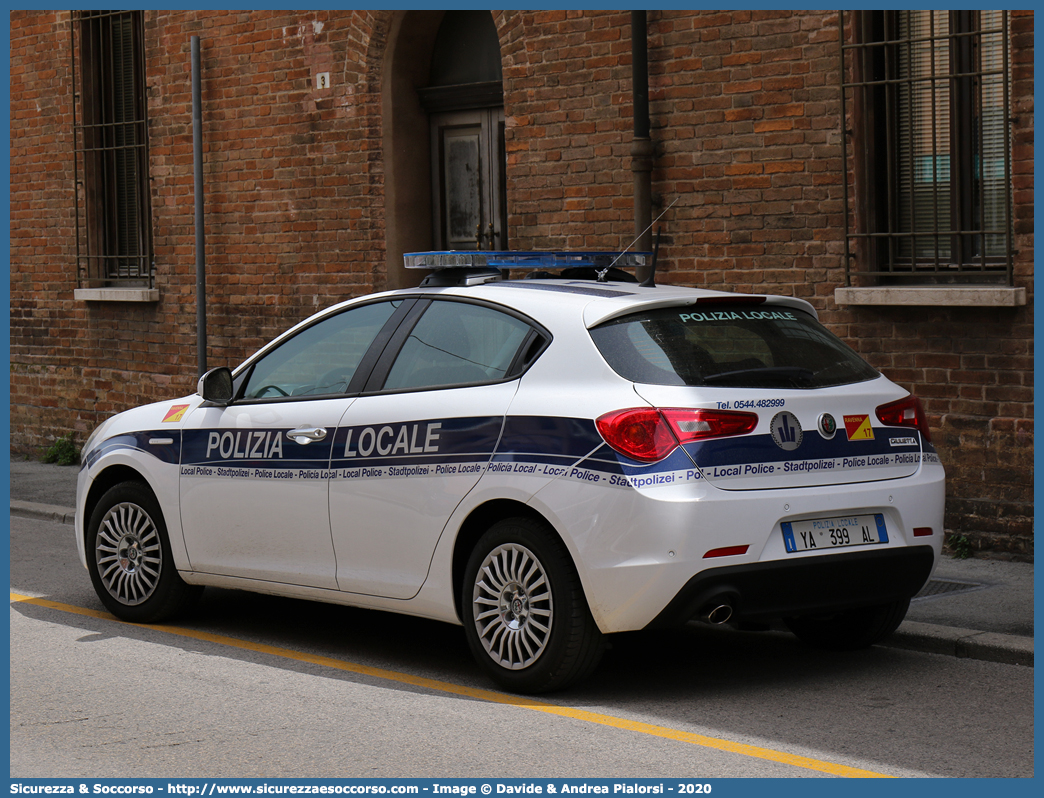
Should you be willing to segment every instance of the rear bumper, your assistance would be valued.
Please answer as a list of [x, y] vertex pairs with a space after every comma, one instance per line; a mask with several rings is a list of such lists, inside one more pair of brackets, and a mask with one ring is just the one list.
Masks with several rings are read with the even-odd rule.
[[928, 580], [934, 564], [934, 549], [928, 545], [874, 551], [841, 553], [816, 557], [760, 562], [711, 569], [693, 576], [647, 628], [658, 628], [676, 626], [698, 617], [708, 608], [725, 603], [732, 607], [732, 619], [739, 621], [764, 621], [785, 617], [838, 611], [863, 606], [868, 606], [913, 598]]

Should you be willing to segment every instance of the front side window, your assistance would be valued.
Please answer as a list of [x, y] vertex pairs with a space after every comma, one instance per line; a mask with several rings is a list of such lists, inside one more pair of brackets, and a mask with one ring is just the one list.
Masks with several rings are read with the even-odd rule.
[[689, 307], [668, 308], [642, 312], [608, 322], [590, 330], [593, 340], [610, 366], [624, 378], [638, 383], [702, 387], [817, 388], [877, 379], [878, 373], [810, 315], [797, 309], [753, 304], [706, 310]]
[[252, 367], [241, 396], [245, 399], [276, 399], [290, 397], [339, 395], [345, 393], [363, 357], [402, 301], [391, 301], [369, 304], [347, 310], [309, 326], [260, 358]]
[[848, 184], [849, 218], [847, 239], [850, 277], [862, 273], [886, 283], [1011, 283], [1010, 61], [1007, 11], [942, 10], [844, 12], [841, 18], [846, 42], [843, 53], [846, 164], [851, 168]]
[[74, 103], [74, 131], [78, 284], [84, 288], [119, 286], [153, 286], [154, 276], [148, 162], [148, 148], [142, 11], [81, 11], [73, 12], [72, 23], [74, 88], [79, 101]]

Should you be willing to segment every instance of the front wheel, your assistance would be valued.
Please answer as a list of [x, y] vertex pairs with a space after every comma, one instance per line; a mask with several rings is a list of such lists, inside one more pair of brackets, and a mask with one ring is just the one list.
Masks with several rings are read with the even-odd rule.
[[881, 605], [853, 609], [829, 616], [809, 616], [784, 619], [786, 625], [801, 641], [816, 648], [839, 651], [849, 651], [868, 647], [879, 642], [895, 631], [903, 621], [911, 602], [907, 599]]
[[544, 523], [528, 518], [511, 518], [496, 523], [482, 536], [465, 569], [462, 597], [463, 622], [469, 645], [480, 665], [505, 689], [522, 693], [541, 693], [564, 688], [588, 675], [597, 666], [604, 648], [604, 640], [590, 613], [577, 572], [564, 545]]
[[186, 584], [176, 572], [160, 507], [151, 490], [141, 482], [125, 482], [110, 488], [102, 497], [89, 519], [86, 541], [88, 569], [96, 592], [107, 609], [119, 619], [139, 623], [151, 623], [168, 618], [188, 609], [199, 597], [203, 588]]

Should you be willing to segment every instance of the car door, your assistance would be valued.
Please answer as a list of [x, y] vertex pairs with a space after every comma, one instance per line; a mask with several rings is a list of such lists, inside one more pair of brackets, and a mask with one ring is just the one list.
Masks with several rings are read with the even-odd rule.
[[391, 331], [404, 313], [403, 301], [384, 301], [361, 305], [324, 318], [292, 335], [236, 373], [237, 397], [228, 407], [199, 407], [186, 420], [180, 477], [180, 500], [184, 537], [193, 571], [306, 586], [336, 588], [334, 553], [330, 532], [328, 496], [330, 457], [337, 424], [357, 394]]
[[451, 513], [478, 481], [497, 446], [507, 409], [517, 389], [518, 356], [536, 333], [527, 320], [506, 311], [479, 304], [444, 300], [431, 302], [413, 327], [401, 326], [387, 356], [371, 378], [373, 391], [359, 397], [345, 413], [333, 444], [330, 507], [338, 586], [344, 591], [402, 599], [413, 597], [424, 582], [435, 546]]

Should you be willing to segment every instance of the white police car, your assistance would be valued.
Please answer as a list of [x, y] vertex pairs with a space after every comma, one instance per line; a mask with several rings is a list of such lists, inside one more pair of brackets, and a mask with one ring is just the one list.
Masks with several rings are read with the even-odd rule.
[[[600, 659], [606, 634], [699, 620], [758, 624], [781, 618], [798, 637], [817, 646], [846, 649], [872, 645], [893, 631], [936, 564], [943, 536], [944, 476], [918, 400], [879, 374], [818, 323], [813, 307], [799, 299], [637, 284], [601, 254], [418, 253], [407, 264], [437, 269], [419, 288], [361, 297], [336, 305], [295, 326], [234, 370], [218, 368], [201, 377], [198, 394], [131, 410], [105, 421], [86, 443], [78, 487], [76, 535], [80, 555], [105, 606], [121, 619], [151, 623], [184, 610], [207, 584], [393, 611], [463, 624], [473, 653], [498, 684], [526, 693], [562, 688], [589, 673]], [[548, 270], [536, 279], [501, 280], [499, 269], [521, 264]]]

